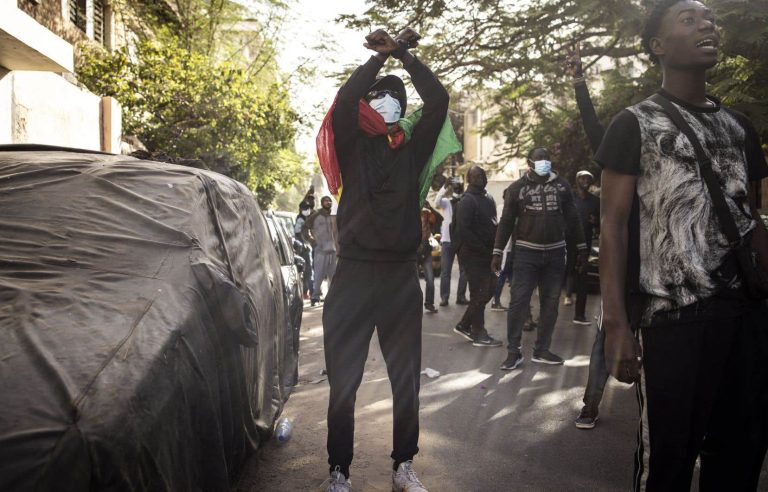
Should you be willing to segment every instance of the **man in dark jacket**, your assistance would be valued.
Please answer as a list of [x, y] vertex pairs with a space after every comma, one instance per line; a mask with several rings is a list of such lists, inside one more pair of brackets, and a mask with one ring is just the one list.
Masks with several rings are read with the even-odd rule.
[[514, 254], [510, 309], [508, 313], [508, 356], [501, 366], [502, 371], [516, 369], [523, 361], [521, 350], [521, 336], [533, 290], [538, 286], [540, 301], [540, 322], [532, 362], [555, 365], [563, 364], [563, 359], [549, 351], [558, 311], [560, 290], [565, 269], [566, 247], [579, 250], [577, 268], [585, 268], [587, 251], [583, 230], [568, 183], [552, 171], [549, 151], [545, 148], [535, 148], [528, 155], [529, 170], [526, 175], [511, 184], [507, 191], [503, 212], [495, 240], [492, 269], [496, 272], [500, 272], [503, 249], [514, 231], [516, 239]]
[[461, 200], [457, 203], [453, 241], [457, 248], [460, 263], [465, 269], [469, 285], [470, 301], [462, 319], [454, 329], [455, 332], [468, 339], [477, 347], [492, 347], [501, 346], [502, 342], [489, 336], [484, 324], [484, 313], [486, 305], [493, 295], [496, 281], [496, 277], [489, 267], [492, 255], [497, 223], [496, 201], [486, 192], [487, 179], [485, 171], [480, 166], [474, 166], [468, 173], [468, 187]]
[[[587, 246], [587, 251], [591, 250], [593, 236], [595, 229], [599, 230], [600, 204], [599, 198], [593, 194], [589, 190], [594, 181], [594, 176], [588, 170], [580, 170], [576, 175], [576, 184], [573, 195], [575, 205], [578, 210]], [[567, 274], [567, 282], [566, 305], [571, 304], [571, 293], [575, 288], [576, 296], [573, 323], [581, 325], [591, 325], [586, 315], [587, 293], [588, 288], [587, 283], [588, 277], [586, 267], [576, 272], [576, 254], [569, 251], [566, 274]]]
[[[433, 150], [447, 114], [449, 94], [428, 68], [406, 50], [409, 44], [395, 41], [382, 29], [368, 36], [366, 46], [378, 53], [355, 71], [338, 93], [332, 121], [336, 148], [343, 184], [337, 215], [340, 243], [336, 273], [325, 303], [323, 317], [325, 357], [330, 387], [327, 445], [331, 475], [330, 491], [349, 491], [349, 468], [353, 458], [355, 396], [361, 381], [371, 336], [376, 328], [392, 386], [394, 420], [393, 489], [425, 492], [412, 469], [412, 459], [418, 451], [419, 423], [419, 395], [421, 363], [422, 295], [416, 269], [416, 252], [421, 241], [419, 191], [419, 177]], [[360, 128], [361, 99], [365, 98], [391, 128], [405, 114], [406, 96], [403, 81], [392, 75], [376, 80], [376, 76], [390, 55], [401, 60], [424, 104], [421, 118], [413, 130], [410, 141], [398, 146], [391, 134], [369, 136]]]

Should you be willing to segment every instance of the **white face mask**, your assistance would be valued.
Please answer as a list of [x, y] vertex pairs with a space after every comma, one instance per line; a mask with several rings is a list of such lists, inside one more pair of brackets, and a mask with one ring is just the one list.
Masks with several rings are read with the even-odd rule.
[[383, 117], [386, 124], [396, 123], [400, 119], [401, 111], [401, 106], [399, 101], [387, 94], [380, 98], [371, 100], [370, 102], [370, 106]]
[[545, 176], [549, 174], [551, 170], [551, 161], [545, 160], [539, 160], [534, 162], [534, 170], [537, 174], [541, 176]]
[[308, 210], [303, 210], [301, 211], [301, 215], [306, 216], [310, 215], [310, 210], [306, 209]]

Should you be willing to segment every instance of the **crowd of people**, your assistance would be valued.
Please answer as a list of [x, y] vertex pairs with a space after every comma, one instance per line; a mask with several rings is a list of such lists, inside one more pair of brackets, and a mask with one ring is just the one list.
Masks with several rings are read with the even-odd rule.
[[[440, 232], [440, 307], [449, 305], [454, 259], [458, 258], [460, 278], [454, 302], [467, 305], [453, 332], [482, 348], [503, 346], [485, 328], [485, 307], [507, 312], [507, 350], [499, 370], [512, 371], [523, 365], [522, 331], [537, 329], [531, 362], [559, 366], [565, 361], [551, 350], [560, 303], [574, 306], [573, 324], [592, 325], [587, 309], [587, 260], [599, 231], [601, 303], [582, 409], [574, 424], [580, 429], [594, 428], [607, 377], [636, 386], [641, 415], [633, 485], [636, 490], [689, 490], [695, 460], [701, 459], [701, 490], [755, 490], [768, 443], [768, 342], [765, 271], [768, 254], [768, 232], [757, 215], [751, 187], [768, 175], [768, 167], [752, 122], [705, 92], [706, 71], [717, 63], [719, 37], [713, 11], [695, 0], [664, 0], [650, 11], [642, 36], [643, 48], [664, 73], [660, 92], [620, 112], [606, 128], [600, 125], [586, 85], [577, 46], [569, 52], [566, 70], [572, 79], [583, 125], [600, 170], [600, 198], [590, 192], [598, 183], [592, 170], [580, 169], [571, 184], [558, 174], [545, 141], [526, 154], [527, 172], [504, 191], [502, 214], [487, 189], [486, 169], [473, 165], [464, 178], [447, 178], [431, 203], [420, 201], [419, 180], [446, 118], [450, 98], [436, 76], [409, 51], [418, 44], [419, 35], [407, 28], [394, 38], [382, 29], [367, 36], [365, 46], [376, 53], [342, 85], [328, 119], [343, 188], [336, 217], [330, 214], [330, 197], [313, 213], [306, 197], [301, 205], [295, 232], [313, 248], [314, 281], [305, 275], [305, 285], [313, 304], [320, 301], [323, 280], [330, 280], [323, 313], [325, 353], [330, 389], [328, 416], [329, 492], [351, 491], [350, 466], [353, 460], [355, 395], [360, 384], [371, 338], [376, 328], [393, 391], [393, 490], [427, 491], [414, 471], [413, 459], [418, 451], [422, 314], [437, 312], [433, 250]], [[392, 75], [377, 77], [389, 57], [401, 61], [424, 104], [418, 122], [401, 138], [407, 99], [403, 81]], [[537, 289], [539, 322], [532, 323], [531, 299]], [[510, 302], [504, 307], [500, 293], [509, 284]], [[424, 273], [425, 293], [420, 289], [417, 267]]]

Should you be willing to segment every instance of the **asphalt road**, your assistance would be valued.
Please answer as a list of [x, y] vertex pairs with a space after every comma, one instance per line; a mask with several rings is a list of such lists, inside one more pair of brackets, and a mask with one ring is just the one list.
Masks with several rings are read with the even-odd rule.
[[[451, 331], [463, 313], [464, 307], [451, 304], [435, 314], [423, 315], [423, 368], [433, 368], [442, 374], [434, 380], [422, 375], [420, 452], [413, 463], [423, 482], [430, 491], [607, 491], [630, 490], [638, 413], [634, 388], [611, 379], [607, 386], [597, 427], [589, 431], [575, 429], [573, 422], [580, 408], [596, 326], [572, 325], [573, 307], [562, 306], [551, 350], [566, 359], [565, 366], [547, 366], [529, 362], [535, 333], [525, 332], [523, 340], [524, 364], [518, 371], [504, 372], [497, 369], [507, 353], [505, 348], [477, 348]], [[328, 385], [321, 373], [324, 367], [321, 324], [322, 306], [305, 309], [301, 342], [300, 382], [283, 413], [294, 421], [293, 438], [282, 447], [271, 441], [250, 460], [237, 487], [239, 491], [274, 490], [297, 491], [316, 490], [327, 475], [327, 457], [325, 449]], [[391, 480], [392, 396], [383, 360], [375, 335], [372, 340], [363, 382], [357, 395], [355, 460], [350, 471], [354, 491], [390, 491]], [[486, 312], [489, 334], [505, 341], [506, 312]], [[599, 297], [590, 295], [587, 314], [592, 319], [599, 305]], [[768, 472], [765, 466], [761, 490], [768, 490]], [[506, 289], [501, 301], [509, 299]]]

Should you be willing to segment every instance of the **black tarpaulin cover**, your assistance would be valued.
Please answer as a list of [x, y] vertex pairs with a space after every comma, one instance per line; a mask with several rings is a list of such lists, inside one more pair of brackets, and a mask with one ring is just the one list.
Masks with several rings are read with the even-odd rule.
[[247, 455], [267, 435], [288, 394], [280, 384], [286, 363], [282, 360], [284, 306], [279, 263], [262, 216], [253, 197], [243, 185], [213, 172], [116, 156], [39, 149], [35, 151], [0, 150], [0, 490], [226, 490]]

